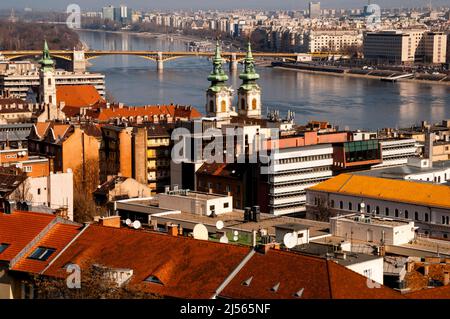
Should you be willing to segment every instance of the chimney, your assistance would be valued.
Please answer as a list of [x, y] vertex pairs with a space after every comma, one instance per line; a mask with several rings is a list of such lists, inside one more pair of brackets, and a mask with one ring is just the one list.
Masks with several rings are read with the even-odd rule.
[[120, 216], [118, 215], [115, 216], [105, 217], [100, 218], [99, 222], [101, 226], [115, 228], [120, 228], [121, 226]]
[[170, 224], [172, 225], [168, 225], [168, 233], [170, 236], [177, 237], [179, 232], [178, 230], [178, 226], [174, 224]]
[[412, 271], [414, 266], [414, 262], [412, 261], [408, 261], [407, 264], [407, 272], [411, 272]]
[[257, 222], [261, 221], [260, 220], [260, 207], [258, 206], [253, 206], [252, 209], [252, 221]]
[[443, 284], [444, 286], [448, 286], [450, 282], [450, 273], [447, 271], [445, 271], [444, 274], [444, 279]]
[[252, 215], [251, 208], [249, 207], [245, 207], [244, 210], [244, 221], [246, 222], [250, 222], [252, 219]]
[[213, 193], [212, 188], [209, 188], [208, 191], [209, 194], [212, 194]]
[[427, 264], [423, 266], [424, 268], [424, 276], [428, 276], [429, 274], [429, 265]]

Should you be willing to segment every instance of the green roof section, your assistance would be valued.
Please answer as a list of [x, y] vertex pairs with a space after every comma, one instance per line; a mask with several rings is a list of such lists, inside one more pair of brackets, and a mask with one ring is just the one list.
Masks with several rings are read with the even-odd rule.
[[250, 90], [253, 88], [258, 87], [257, 83], [256, 85], [256, 80], [260, 79], [260, 74], [256, 73], [255, 66], [255, 62], [252, 53], [251, 43], [249, 42], [248, 41], [247, 51], [246, 58], [245, 56], [244, 63], [244, 68], [243, 72], [239, 75], [239, 78], [243, 80], [243, 84], [240, 87], [246, 90]]
[[217, 41], [216, 45], [215, 54], [213, 60], [213, 69], [209, 76], [208, 75], [208, 80], [213, 83], [211, 83], [210, 89], [214, 91], [218, 91], [220, 86], [224, 86], [226, 81], [228, 80], [228, 76], [223, 69], [223, 59], [221, 55], [221, 53], [219, 41]]
[[51, 70], [54, 68], [54, 62], [51, 57], [47, 42], [45, 39], [43, 52], [42, 56], [42, 58], [39, 62], [41, 66], [44, 71]]

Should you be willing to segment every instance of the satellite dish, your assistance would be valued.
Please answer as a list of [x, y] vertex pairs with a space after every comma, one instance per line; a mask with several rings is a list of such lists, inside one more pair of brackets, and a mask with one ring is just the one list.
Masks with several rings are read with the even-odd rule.
[[226, 235], [225, 233], [220, 239], [220, 243], [228, 243], [229, 241], [227, 236]]
[[234, 236], [238, 236], [239, 233], [236, 229], [234, 232]]
[[238, 241], [239, 238], [236, 234], [233, 238], [234, 241]]
[[224, 228], [224, 222], [220, 220], [216, 222], [216, 227], [219, 231], [220, 230]]
[[194, 239], [203, 240], [208, 240], [208, 231], [205, 225], [201, 224], [196, 224], [193, 230], [193, 235]]
[[137, 220], [132, 223], [132, 227], [135, 229], [137, 229], [141, 228], [141, 222]]
[[291, 233], [286, 233], [283, 239], [283, 242], [286, 247], [290, 249], [296, 246], [298, 241], [298, 237], [297, 234]]
[[129, 226], [133, 223], [132, 222], [130, 219], [126, 219], [125, 223], [127, 223], [125, 224]]

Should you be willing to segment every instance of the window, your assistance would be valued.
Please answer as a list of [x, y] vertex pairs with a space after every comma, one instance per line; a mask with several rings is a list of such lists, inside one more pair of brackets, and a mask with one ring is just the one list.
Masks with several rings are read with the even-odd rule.
[[225, 208], [228, 208], [229, 207], [229, 203], [227, 202], [223, 204], [224, 209]]
[[226, 192], [231, 192], [231, 188], [230, 185], [226, 185]]
[[241, 109], [244, 110], [245, 110], [246, 106], [245, 105], [246, 103], [244, 98], [242, 98], [241, 101]]
[[23, 171], [27, 173], [32, 172], [32, 166], [23, 166]]
[[334, 208], [335, 203], [334, 200], [331, 200], [330, 204], [331, 208]]
[[387, 206], [385, 209], [385, 215], [388, 216], [389, 216], [389, 209]]
[[425, 212], [424, 217], [425, 222], [428, 222], [429, 218], [429, 216], [427, 212], [426, 214]]
[[408, 210], [405, 210], [405, 218], [408, 219], [409, 218], [409, 214]]
[[1, 243], [0, 246], [0, 254], [7, 249], [10, 245], [10, 244], [5, 243]]
[[214, 211], [215, 209], [215, 205], [210, 205], [210, 211]]
[[340, 201], [340, 208], [342, 211], [343, 207], [343, 201]]
[[257, 100], [254, 98], [252, 101], [252, 108], [254, 111], [257, 107]]
[[395, 217], [399, 217], [399, 210], [397, 209], [395, 209]]
[[419, 216], [418, 212], [415, 212], [415, 218], [414, 216], [415, 220], [419, 220]]
[[210, 101], [209, 106], [209, 110], [210, 112], [214, 112], [214, 102], [212, 101]]
[[226, 107], [227, 107], [226, 101], [223, 100], [221, 103], [221, 112], [225, 112], [227, 111]]
[[367, 213], [371, 213], [371, 206], [369, 205], [365, 206], [367, 207]]
[[380, 209], [378, 205], [376, 208], [376, 213], [377, 215], [380, 214]]
[[162, 281], [157, 277], [153, 275], [151, 275], [144, 280], [146, 282], [153, 283], [161, 285], [164, 285]]
[[41, 194], [41, 190], [39, 187], [37, 190], [37, 194], [40, 195]]
[[43, 247], [39, 247], [27, 258], [32, 259], [34, 259], [42, 261], [46, 261], [56, 250], [57, 249]]
[[48, 85], [51, 85], [52, 82], [50, 77], [48, 80]]
[[348, 208], [351, 212], [352, 208], [352, 204], [350, 201], [348, 204]]

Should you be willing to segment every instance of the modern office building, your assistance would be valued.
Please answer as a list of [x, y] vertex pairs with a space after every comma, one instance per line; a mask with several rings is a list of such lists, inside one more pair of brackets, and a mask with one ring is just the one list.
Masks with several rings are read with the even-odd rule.
[[309, 2], [309, 18], [316, 18], [320, 16], [321, 14], [321, 7], [320, 2]]
[[447, 45], [447, 35], [442, 32], [432, 32], [425, 30], [394, 30], [392, 31], [366, 32], [364, 39], [364, 55], [365, 59], [374, 61], [400, 64], [418, 62], [436, 64], [446, 63]]

